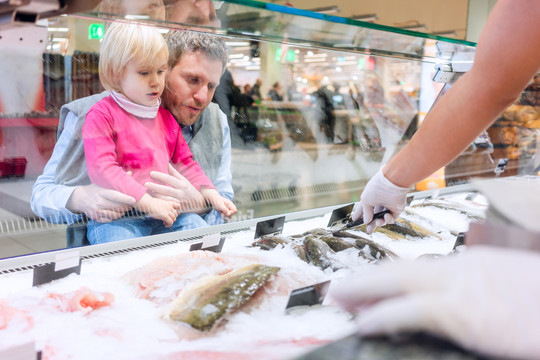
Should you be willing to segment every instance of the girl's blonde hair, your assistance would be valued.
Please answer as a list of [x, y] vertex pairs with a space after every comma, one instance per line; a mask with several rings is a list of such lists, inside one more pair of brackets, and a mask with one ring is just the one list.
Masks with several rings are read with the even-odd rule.
[[159, 31], [156, 27], [144, 24], [127, 22], [115, 22], [108, 27], [105, 34], [100, 48], [99, 71], [100, 81], [105, 89], [111, 91], [120, 91], [120, 81], [125, 67], [129, 61], [133, 60], [139, 64], [152, 64], [156, 61], [157, 55], [163, 52], [168, 59], [168, 51], [167, 44]]

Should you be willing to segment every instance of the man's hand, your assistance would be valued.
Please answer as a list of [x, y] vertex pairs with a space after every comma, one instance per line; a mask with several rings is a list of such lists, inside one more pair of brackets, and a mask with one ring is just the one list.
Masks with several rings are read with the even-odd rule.
[[109, 222], [117, 219], [123, 216], [125, 212], [135, 204], [135, 199], [130, 196], [114, 190], [103, 188], [95, 184], [79, 186], [74, 190], [66, 205], [67, 209], [75, 213], [84, 213], [90, 219], [100, 222]]
[[204, 198], [200, 192], [183, 176], [169, 163], [169, 174], [153, 171], [150, 173], [150, 177], [161, 184], [150, 182], [144, 184], [148, 189], [149, 193], [152, 197], [170, 201], [178, 201], [182, 206], [182, 212], [190, 212], [201, 213], [207, 211]]
[[462, 253], [438, 259], [393, 262], [380, 265], [349, 278], [341, 279], [339, 285], [331, 291], [331, 296], [347, 309], [357, 311], [358, 330], [362, 335], [391, 334], [405, 332], [426, 331], [453, 341], [467, 349], [498, 358], [527, 359], [537, 358], [540, 353], [540, 343], [537, 335], [540, 318], [540, 282], [537, 275], [540, 271], [540, 253], [513, 249], [481, 246], [474, 246]]

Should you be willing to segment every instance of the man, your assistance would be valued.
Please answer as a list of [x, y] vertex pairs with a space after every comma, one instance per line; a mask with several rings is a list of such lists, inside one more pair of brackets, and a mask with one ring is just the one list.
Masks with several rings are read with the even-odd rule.
[[[230, 169], [231, 151], [229, 129], [226, 118], [217, 105], [210, 103], [227, 61], [227, 50], [222, 40], [209, 34], [180, 31], [169, 32], [166, 38], [170, 51], [166, 86], [162, 96], [163, 106], [167, 108], [182, 126], [182, 131], [194, 156], [221, 195], [229, 199], [233, 198], [232, 177]], [[108, 93], [104, 93], [73, 101], [61, 108], [58, 132], [58, 140], [52, 155], [42, 174], [34, 184], [31, 205], [33, 211], [50, 222], [73, 224], [84, 218], [82, 214], [97, 221], [105, 222], [120, 218], [136, 201], [127, 195], [91, 184], [87, 174], [81, 132], [87, 110]], [[152, 172], [151, 177], [158, 182], [145, 184], [153, 195], [178, 199], [187, 212], [202, 212], [206, 210], [200, 193], [171, 166], [168, 174]], [[81, 227], [71, 226], [68, 230], [68, 246], [81, 245], [86, 230], [80, 232]], [[222, 222], [218, 212], [212, 211], [203, 217], [210, 225]]]

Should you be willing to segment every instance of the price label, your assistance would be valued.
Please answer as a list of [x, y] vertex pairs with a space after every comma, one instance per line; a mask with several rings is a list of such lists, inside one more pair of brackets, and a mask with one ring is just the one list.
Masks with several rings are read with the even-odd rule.
[[76, 250], [62, 253], [57, 255], [55, 258], [55, 262], [36, 267], [33, 271], [33, 286], [39, 286], [67, 276], [73, 273], [80, 274], [82, 261], [80, 257], [80, 252]]
[[0, 359], [19, 360], [41, 360], [41, 352], [36, 352], [35, 347], [35, 342], [31, 341], [31, 342], [22, 343], [10, 346], [6, 348], [0, 348]]
[[203, 236], [203, 238], [199, 242], [191, 244], [189, 251], [201, 250], [205, 250], [214, 252], [219, 253], [222, 249], [225, 241], [225, 237], [221, 237], [221, 233], [214, 233], [216, 234], [211, 234]]
[[330, 280], [319, 283], [305, 287], [293, 290], [290, 295], [289, 300], [287, 304], [286, 309], [287, 310], [291, 308], [302, 306], [309, 306], [318, 305], [322, 304], [327, 293], [330, 284]]
[[354, 204], [350, 204], [336, 209], [332, 212], [330, 219], [327, 226], [330, 227], [335, 226], [340, 224], [344, 225], [345, 221], [349, 218], [351, 213], [353, 209]]
[[265, 235], [276, 234], [274, 235], [281, 234], [283, 229], [285, 220], [285, 216], [259, 222], [257, 223], [256, 228], [254, 239], [258, 238]]

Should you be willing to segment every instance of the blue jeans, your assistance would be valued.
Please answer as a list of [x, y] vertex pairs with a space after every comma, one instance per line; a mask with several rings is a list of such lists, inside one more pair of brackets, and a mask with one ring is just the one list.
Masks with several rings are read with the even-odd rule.
[[206, 213], [207, 214], [202, 214], [201, 217], [206, 221], [208, 225], [215, 225], [222, 224], [223, 220], [220, 213], [217, 211], [213, 209]]
[[200, 215], [193, 213], [186, 213], [179, 215], [174, 223], [170, 228], [166, 228], [161, 220], [154, 219], [149, 217], [137, 216], [126, 216], [108, 223], [102, 223], [90, 220], [87, 226], [87, 233], [88, 239], [91, 244], [99, 244], [140, 237], [191, 229], [209, 225], [205, 221]]

